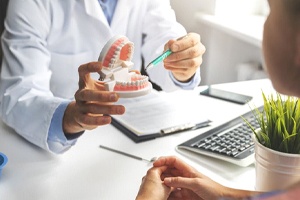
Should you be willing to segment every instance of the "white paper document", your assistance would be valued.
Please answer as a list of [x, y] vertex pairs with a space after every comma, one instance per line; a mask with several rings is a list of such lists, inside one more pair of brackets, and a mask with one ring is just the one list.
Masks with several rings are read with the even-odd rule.
[[202, 123], [210, 120], [205, 117], [205, 113], [202, 113], [200, 109], [200, 103], [197, 99], [193, 98], [183, 95], [179, 97], [171, 93], [158, 92], [154, 91], [148, 95], [141, 97], [129, 99], [122, 99], [117, 103], [125, 106], [126, 110], [124, 115], [115, 115], [112, 117], [122, 125], [137, 135], [143, 135], [159, 133], [164, 129], [181, 126], [185, 127], [194, 124]]

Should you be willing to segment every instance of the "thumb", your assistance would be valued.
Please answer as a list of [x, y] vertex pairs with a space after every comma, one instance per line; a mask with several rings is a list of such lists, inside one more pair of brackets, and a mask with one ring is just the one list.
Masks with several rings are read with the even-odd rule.
[[168, 41], [164, 46], [164, 51], [168, 50], [169, 48], [170, 50], [171, 45], [177, 40], [174, 39], [172, 39]]
[[164, 180], [164, 184], [170, 187], [181, 188], [183, 188], [188, 189], [193, 191], [197, 189], [199, 189], [199, 184], [197, 184], [198, 182], [195, 178], [191, 178], [177, 177], [166, 177]]

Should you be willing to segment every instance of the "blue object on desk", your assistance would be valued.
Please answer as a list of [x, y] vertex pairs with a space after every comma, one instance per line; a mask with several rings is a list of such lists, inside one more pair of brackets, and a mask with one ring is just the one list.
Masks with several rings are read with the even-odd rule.
[[7, 156], [0, 152], [0, 176], [1, 178], [1, 173], [4, 166], [6, 165], [7, 161], [8, 161]]

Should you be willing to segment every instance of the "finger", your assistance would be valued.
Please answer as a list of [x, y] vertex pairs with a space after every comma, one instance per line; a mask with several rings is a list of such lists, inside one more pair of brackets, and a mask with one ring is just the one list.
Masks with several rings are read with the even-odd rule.
[[170, 48], [172, 52], [176, 52], [184, 50], [194, 46], [199, 43], [200, 43], [200, 35], [195, 33], [188, 33], [187, 36], [175, 41], [168, 47]]
[[172, 39], [167, 42], [164, 47], [164, 49], [165, 51], [171, 48], [169, 47], [176, 41], [181, 40], [187, 37], [188, 37], [188, 35], [184, 35], [180, 37], [175, 40], [176, 39]]
[[105, 91], [106, 90], [105, 87], [105, 82], [97, 80], [95, 80], [94, 84], [96, 88], [94, 89], [101, 91]]
[[84, 64], [79, 67], [78, 70], [79, 76], [82, 78], [84, 78], [87, 74], [95, 72], [99, 72], [102, 68], [101, 62], [91, 62]]
[[78, 108], [79, 112], [83, 113], [84, 114], [97, 115], [101, 114], [102, 115], [120, 115], [124, 114], [125, 110], [125, 107], [121, 105], [104, 104], [92, 103], [83, 103], [81, 104], [77, 104], [79, 105]]
[[162, 166], [160, 167], [156, 167], [156, 170], [159, 175], [160, 175], [165, 171], [166, 171], [168, 167], [166, 166]]
[[173, 72], [177, 72], [179, 73], [186, 72], [190, 70], [193, 70], [193, 72], [196, 70], [192, 68], [199, 68], [202, 63], [202, 57], [196, 57], [198, 58], [187, 59], [175, 62], [165, 63], [164, 65], [165, 69], [169, 70]]
[[88, 78], [90, 77], [90, 73], [97, 72], [99, 72], [101, 70], [102, 66], [101, 62], [92, 62], [85, 64], [81, 65], [78, 69], [79, 79], [79, 88], [81, 88], [85, 87], [85, 83]]
[[117, 102], [119, 98], [119, 97], [115, 92], [103, 91], [98, 91], [87, 89], [81, 89], [83, 90], [79, 90], [75, 93], [75, 97], [76, 101], [82, 101], [86, 102], [88, 101], [105, 102]]
[[164, 51], [169, 50], [171, 45], [177, 40], [174, 39], [172, 39], [168, 41], [164, 46]]
[[188, 59], [193, 58], [201, 57], [205, 52], [206, 51], [205, 46], [200, 43], [196, 45], [189, 48], [185, 49], [181, 51], [175, 52], [169, 55], [164, 61], [165, 64], [172, 62]]
[[102, 115], [95, 116], [97, 115], [84, 114], [82, 114], [75, 117], [76, 122], [82, 126], [85, 130], [91, 130], [98, 126], [106, 125], [111, 123], [111, 117], [109, 116]]
[[159, 157], [156, 161], [153, 162], [153, 166], [157, 167], [166, 165], [167, 166], [169, 167], [173, 165], [171, 164], [174, 163], [177, 158], [178, 157], [172, 156], [163, 156]]
[[158, 167], [154, 167], [150, 168], [147, 172], [147, 176], [149, 176], [153, 175], [159, 177], [161, 177], [161, 175], [167, 168], [167, 166], [162, 166]]
[[182, 176], [182, 171], [174, 168], [169, 168], [161, 175], [164, 177], [171, 177], [178, 176]]
[[198, 180], [198, 179], [193, 178], [175, 177], [169, 177], [164, 179], [164, 184], [165, 184], [170, 187], [181, 188], [189, 189], [190, 190], [194, 191], [201, 190], [201, 184]]
[[183, 161], [178, 158], [174, 156], [169, 156], [165, 157], [161, 157], [152, 164], [157, 167], [162, 166], [168, 166], [168, 168], [174, 168], [182, 171], [186, 171], [189, 172], [193, 170], [194, 172], [194, 169], [187, 164], [183, 162]]

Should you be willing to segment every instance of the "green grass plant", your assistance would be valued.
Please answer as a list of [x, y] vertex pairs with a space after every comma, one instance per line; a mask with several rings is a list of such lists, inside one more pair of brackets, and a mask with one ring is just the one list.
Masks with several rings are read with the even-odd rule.
[[285, 153], [298, 154], [300, 153], [300, 110], [299, 99], [295, 97], [287, 96], [276, 93], [276, 95], [272, 94], [268, 97], [262, 92], [263, 99], [264, 101], [263, 110], [261, 111], [256, 108], [252, 109], [254, 115], [259, 124], [260, 128], [255, 130], [246, 120], [246, 122], [250, 127], [257, 139], [260, 143], [268, 148]]

